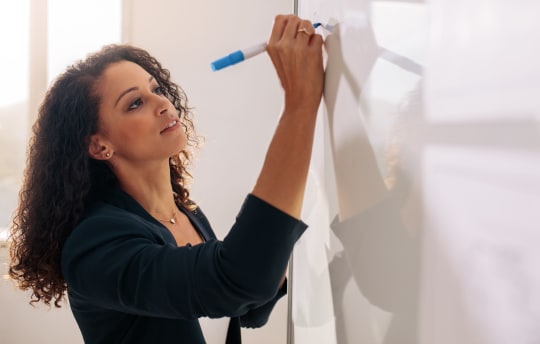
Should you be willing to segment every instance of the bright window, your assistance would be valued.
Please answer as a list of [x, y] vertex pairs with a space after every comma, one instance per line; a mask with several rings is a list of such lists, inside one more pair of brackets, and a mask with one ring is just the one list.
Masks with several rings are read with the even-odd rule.
[[84, 1], [62, 0], [49, 0], [48, 39], [48, 80], [51, 81], [69, 65], [78, 60], [82, 59], [90, 52], [96, 51], [106, 44], [119, 43], [121, 39], [121, 0], [102, 0]]
[[[0, 6], [0, 46], [2, 50], [0, 57], [0, 74], [2, 78], [0, 85], [0, 241], [5, 240], [6, 232], [17, 204], [17, 197], [22, 179], [26, 156], [26, 149], [32, 122], [36, 116], [37, 104], [29, 104], [30, 93], [38, 93], [40, 100], [43, 96], [42, 87], [31, 83], [30, 80], [47, 80], [48, 84], [69, 65], [107, 44], [121, 42], [122, 12], [122, 0], [101, 0], [87, 1], [55, 0], [43, 1], [18, 0], [16, 1], [1, 1]], [[46, 37], [47, 46], [43, 54], [30, 54], [31, 42], [35, 42], [36, 37]], [[32, 6], [40, 6], [39, 10], [33, 13], [32, 21], [46, 23], [46, 34], [31, 31], [31, 20]], [[43, 57], [48, 60], [41, 69], [35, 67], [41, 65]], [[47, 9], [41, 12], [41, 7]], [[34, 77], [39, 73], [39, 78]]]

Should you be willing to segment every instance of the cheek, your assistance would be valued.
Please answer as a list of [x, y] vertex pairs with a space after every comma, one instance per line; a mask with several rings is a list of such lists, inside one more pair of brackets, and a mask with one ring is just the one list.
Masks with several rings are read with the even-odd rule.
[[181, 145], [181, 149], [184, 149], [187, 145], [188, 141], [188, 137], [185, 128], [183, 128], [180, 135]]
[[136, 137], [142, 135], [148, 135], [152, 134], [155, 135], [157, 129], [154, 121], [149, 120], [149, 116], [140, 116], [136, 117], [134, 116], [133, 118], [117, 123], [116, 129], [120, 133], [126, 137]]
[[105, 112], [105, 115], [100, 115], [100, 121], [101, 119], [100, 127], [103, 132], [109, 139], [115, 143], [121, 143], [126, 140], [131, 140], [141, 135], [144, 131], [148, 129], [148, 123], [145, 122], [143, 117], [131, 116], [123, 116], [113, 111]]
[[111, 140], [117, 148], [122, 147], [125, 149], [130, 149], [129, 147], [136, 149], [144, 149], [144, 147], [149, 145], [149, 140], [151, 136], [155, 136], [155, 132], [152, 130], [152, 126], [142, 121], [125, 121], [122, 123], [117, 123], [114, 127], [110, 129], [110, 138]]

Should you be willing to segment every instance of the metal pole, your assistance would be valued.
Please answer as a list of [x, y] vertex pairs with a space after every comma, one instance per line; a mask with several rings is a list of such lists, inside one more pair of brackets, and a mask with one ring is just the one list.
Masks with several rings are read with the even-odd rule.
[[294, 344], [294, 330], [292, 314], [292, 310], [293, 304], [292, 305], [293, 295], [293, 282], [292, 284], [293, 276], [293, 265], [294, 252], [291, 256], [289, 263], [288, 275], [287, 286], [288, 306], [287, 311], [287, 344]]
[[[292, 314], [293, 302], [293, 268], [294, 252], [293, 252], [290, 259], [289, 263], [287, 287], [288, 304], [287, 317], [287, 344], [294, 344], [294, 327]], [[294, 14], [297, 15], [299, 14], [298, 7], [299, 5], [298, 0], [293, 0], [293, 6]]]

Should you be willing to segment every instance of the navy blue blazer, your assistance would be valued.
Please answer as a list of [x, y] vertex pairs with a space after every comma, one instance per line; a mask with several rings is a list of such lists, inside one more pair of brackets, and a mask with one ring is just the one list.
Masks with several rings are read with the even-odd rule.
[[259, 327], [265, 324], [274, 305], [285, 292], [279, 285], [294, 245], [307, 227], [304, 223], [284, 213], [253, 195], [247, 196], [233, 226], [223, 241], [217, 239], [204, 213], [198, 208], [192, 212], [181, 208], [204, 239], [204, 243], [193, 246], [178, 247], [174, 238], [167, 228], [149, 214], [131, 196], [116, 188], [101, 202], [94, 206], [66, 240], [61, 260], [62, 271], [68, 287], [69, 304], [86, 343], [205, 343], [198, 317], [231, 317], [227, 343], [240, 343], [239, 325], [246, 327]]

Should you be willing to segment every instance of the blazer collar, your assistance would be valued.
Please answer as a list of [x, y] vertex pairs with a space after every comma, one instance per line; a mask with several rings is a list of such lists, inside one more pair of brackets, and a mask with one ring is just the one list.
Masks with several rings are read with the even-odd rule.
[[[160, 222], [153, 217], [130, 195], [119, 188], [116, 187], [110, 191], [105, 199], [105, 202], [135, 214], [153, 223], [163, 226]], [[202, 211], [197, 207], [194, 211], [190, 211], [182, 207], [178, 207], [189, 219], [195, 228], [203, 238], [205, 242], [211, 239], [216, 239], [215, 235]]]

